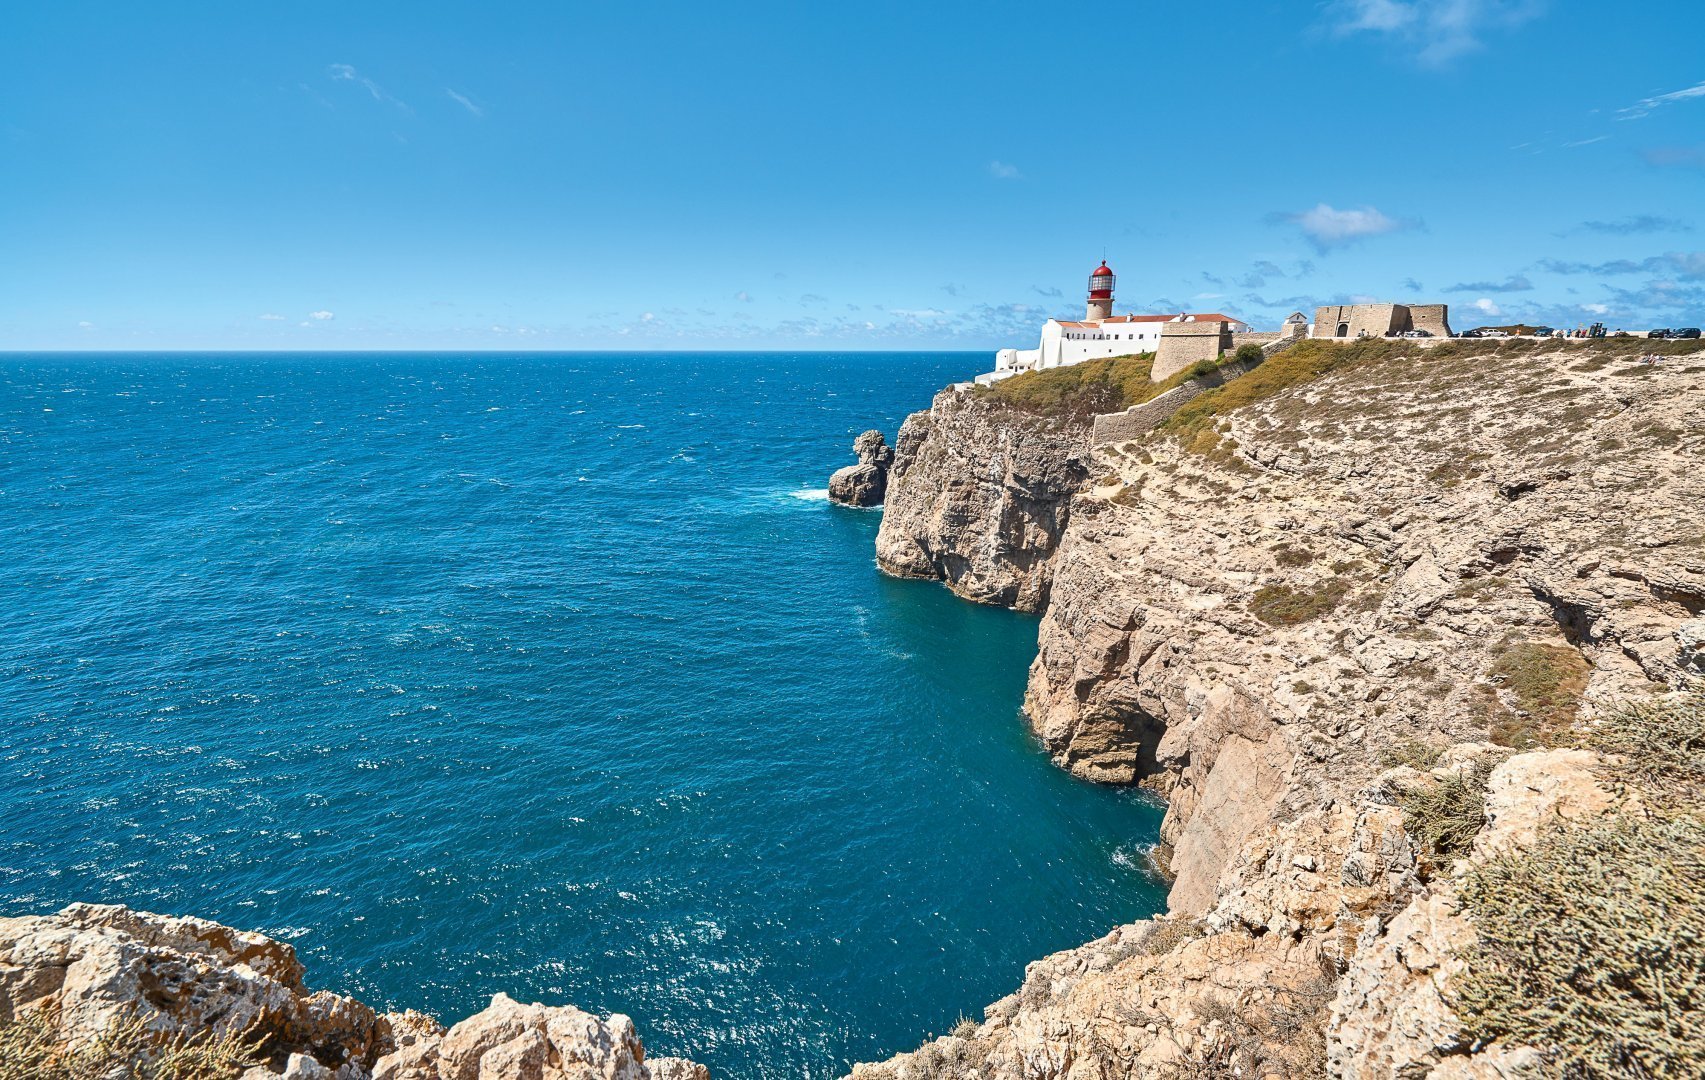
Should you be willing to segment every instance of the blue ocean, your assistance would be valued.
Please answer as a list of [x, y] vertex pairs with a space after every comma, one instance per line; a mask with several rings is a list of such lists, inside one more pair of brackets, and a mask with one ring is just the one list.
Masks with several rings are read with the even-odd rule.
[[692, 1055], [724, 1079], [836, 1076], [858, 1061], [908, 1049], [1019, 986], [1025, 963], [1161, 908], [1163, 891], [1140, 868], [1161, 813], [1138, 793], [1087, 786], [1051, 766], [1018, 712], [1038, 629], [1033, 618], [963, 602], [935, 584], [882, 577], [871, 556], [880, 513], [831, 507], [821, 490], [861, 429], [894, 430], [941, 386], [987, 365], [979, 355], [14, 355], [0, 356], [0, 815], [0, 914], [40, 913], [82, 899], [206, 917], [289, 940], [309, 967], [309, 984], [453, 1020], [482, 1008], [492, 993], [633, 1015], [650, 1052]]

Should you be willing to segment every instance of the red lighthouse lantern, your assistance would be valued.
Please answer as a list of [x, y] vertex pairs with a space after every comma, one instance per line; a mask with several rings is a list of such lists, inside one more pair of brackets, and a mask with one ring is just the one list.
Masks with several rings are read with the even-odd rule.
[[1112, 298], [1115, 281], [1114, 273], [1103, 260], [1100, 266], [1093, 271], [1089, 281], [1089, 299], [1109, 300]]

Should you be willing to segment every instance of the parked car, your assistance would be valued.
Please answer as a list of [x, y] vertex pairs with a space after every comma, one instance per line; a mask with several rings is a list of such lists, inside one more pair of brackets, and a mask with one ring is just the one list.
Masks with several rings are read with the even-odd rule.
[[1647, 337], [1653, 339], [1667, 339], [1670, 335], [1670, 330], [1666, 328], [1660, 329], [1653, 329], [1648, 332]]
[[1403, 338], [1414, 339], [1429, 338], [1433, 335], [1428, 331], [1423, 329], [1410, 329], [1412, 330], [1402, 331], [1398, 336]]
[[1477, 336], [1485, 338], [1504, 338], [1509, 336], [1505, 331], [1494, 329], [1485, 329], [1478, 332]]
[[1686, 327], [1672, 330], [1669, 336], [1672, 339], [1697, 339], [1701, 338], [1701, 329], [1697, 327]]

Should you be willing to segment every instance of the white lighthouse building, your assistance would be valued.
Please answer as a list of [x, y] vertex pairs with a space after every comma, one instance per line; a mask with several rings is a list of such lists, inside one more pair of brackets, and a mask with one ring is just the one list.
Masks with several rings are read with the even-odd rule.
[[1091, 359], [1156, 351], [1164, 324], [1175, 322], [1217, 322], [1227, 324], [1228, 333], [1247, 332], [1249, 325], [1220, 313], [1112, 314], [1115, 276], [1104, 260], [1090, 275], [1085, 317], [1082, 321], [1049, 320], [1043, 325], [1039, 347], [1027, 350], [1003, 349], [996, 352], [995, 370], [977, 377], [976, 382], [985, 385], [1021, 372], [1072, 365]]

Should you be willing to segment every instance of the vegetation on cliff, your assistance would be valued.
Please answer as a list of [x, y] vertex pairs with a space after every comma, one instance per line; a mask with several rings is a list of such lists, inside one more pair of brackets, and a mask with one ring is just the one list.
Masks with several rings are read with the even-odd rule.
[[206, 1029], [194, 1034], [167, 1034], [153, 1029], [133, 1012], [113, 1023], [101, 1036], [83, 1045], [67, 1045], [60, 1035], [60, 1014], [57, 1005], [30, 1010], [0, 1024], [0, 1080], [233, 1080], [259, 1059], [257, 1042], [235, 1035], [214, 1036]]
[[1638, 797], [1624, 813], [1583, 828], [1559, 820], [1546, 827], [1537, 846], [1509, 850], [1471, 870], [1462, 884], [1462, 903], [1473, 920], [1479, 940], [1464, 956], [1468, 970], [1455, 989], [1455, 1006], [1475, 1038], [1540, 1047], [1551, 1075], [1586, 1078], [1705, 1075], [1705, 872], [1705, 824], [1698, 819], [1700, 792], [1705, 789], [1705, 694], [1629, 704], [1610, 711], [1583, 740], [1606, 757], [1604, 779]]
[[1489, 724], [1492, 742], [1518, 749], [1549, 744], [1574, 721], [1591, 670], [1581, 651], [1570, 646], [1532, 642], [1514, 642], [1506, 644], [1499, 652], [1488, 674], [1514, 699], [1515, 711], [1496, 704]]
[[1203, 360], [1159, 383], [1151, 381], [1153, 352], [1088, 361], [1070, 366], [1027, 372], [975, 390], [976, 395], [985, 400], [1038, 416], [1086, 421], [1098, 413], [1117, 412], [1148, 401], [1187, 381], [1216, 371], [1221, 362]]
[[1493, 762], [1477, 761], [1434, 782], [1404, 792], [1399, 800], [1408, 830], [1416, 839], [1424, 858], [1434, 865], [1448, 864], [1450, 860], [1467, 852], [1486, 821], [1484, 802], [1488, 779]]
[[1623, 817], [1592, 828], [1555, 830], [1533, 850], [1499, 857], [1470, 873], [1462, 895], [1480, 938], [1468, 957], [1468, 972], [1457, 987], [1456, 1006], [1476, 1037], [1542, 1047], [1553, 1074], [1566, 1077], [1705, 1076], [1705, 1039], [1699, 1035], [1705, 1016], [1705, 827], [1692, 818]]
[[1154, 353], [1143, 353], [1089, 361], [1069, 366], [1026, 372], [974, 390], [982, 399], [1038, 416], [1086, 419], [1094, 414], [1115, 411], [1151, 398], [1158, 391], [1150, 380]]

